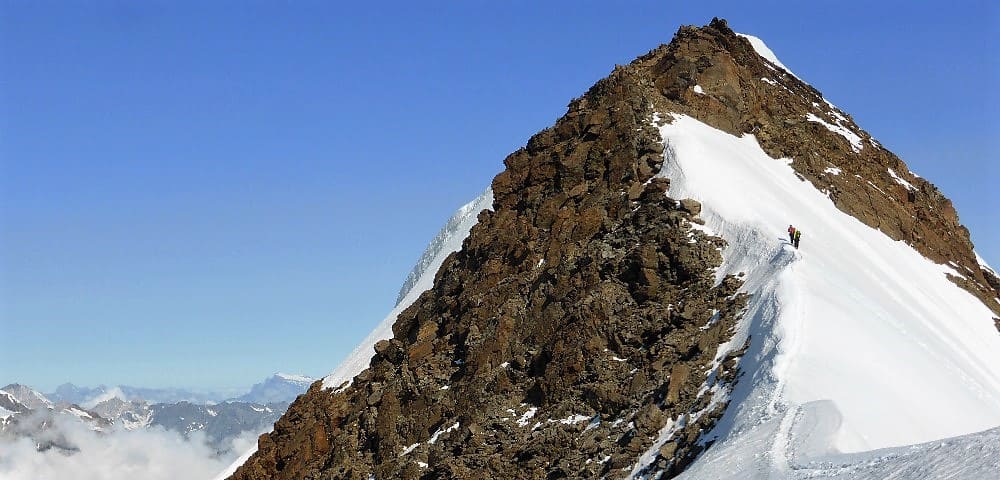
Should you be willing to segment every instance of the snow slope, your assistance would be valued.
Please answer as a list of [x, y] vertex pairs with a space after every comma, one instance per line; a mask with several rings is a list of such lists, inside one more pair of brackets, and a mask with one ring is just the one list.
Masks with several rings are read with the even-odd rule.
[[[401, 291], [401, 298], [393, 309], [332, 373], [323, 379], [323, 388], [344, 388], [353, 377], [367, 368], [374, 353], [374, 346], [378, 341], [392, 337], [392, 327], [397, 316], [419, 298], [422, 293], [432, 287], [435, 275], [448, 255], [461, 249], [464, 241], [478, 220], [478, 214], [483, 210], [492, 208], [493, 200], [493, 189], [489, 188], [476, 199], [460, 208], [450, 219], [430, 244], [407, 279]], [[214, 480], [224, 480], [231, 475], [256, 452], [257, 447], [255, 443], [252, 448], [239, 457], [235, 462], [217, 476]]]
[[331, 374], [324, 378], [323, 384], [324, 388], [338, 388], [362, 371], [367, 368], [374, 353], [374, 345], [379, 341], [391, 338], [393, 334], [391, 328], [397, 316], [419, 298], [422, 293], [431, 288], [437, 271], [448, 255], [461, 249], [463, 242], [478, 220], [478, 215], [482, 210], [492, 208], [493, 194], [492, 189], [487, 189], [484, 193], [458, 210], [449, 221], [449, 225], [454, 224], [455, 228], [450, 235], [438, 235], [427, 250], [434, 253], [430, 256], [426, 251], [414, 271], [420, 271], [418, 278], [409, 288], [404, 287], [405, 293], [395, 307], [382, 321]]
[[748, 40], [755, 51], [758, 55], [772, 63], [772, 64], [781, 68], [794, 77], [798, 78], [795, 74], [782, 63], [773, 52], [760, 38], [746, 34], [738, 33], [736, 34]]
[[[458, 250], [472, 225], [476, 223], [477, 216], [485, 208], [489, 208], [492, 204], [492, 193], [489, 188], [475, 200], [465, 205], [455, 212], [429, 244], [409, 274], [401, 287], [397, 297], [396, 306], [403, 302], [407, 299], [407, 295], [422, 279], [426, 280], [424, 273], [431, 272], [430, 282], [448, 253]], [[439, 255], [445, 251], [445, 256]], [[424, 289], [429, 288], [426, 284]]]
[[[811, 457], [915, 444], [986, 430], [1000, 425], [1000, 337], [994, 329], [990, 310], [945, 278], [946, 267], [932, 263], [904, 243], [893, 240], [837, 209], [828, 197], [795, 175], [788, 161], [768, 158], [751, 134], [737, 138], [684, 115], [671, 115], [673, 121], [659, 128], [666, 147], [662, 175], [671, 179], [670, 197], [700, 200], [707, 229], [728, 241], [716, 278], [742, 273], [751, 302], [731, 344], [738, 347], [749, 337], [751, 344], [740, 365], [744, 374], [732, 393], [730, 406], [711, 436], [718, 440], [681, 478], [796, 478], [804, 472], [788, 452], [803, 452]], [[790, 222], [803, 232], [800, 251], [788, 245], [786, 229]], [[996, 438], [996, 432], [965, 442]]]

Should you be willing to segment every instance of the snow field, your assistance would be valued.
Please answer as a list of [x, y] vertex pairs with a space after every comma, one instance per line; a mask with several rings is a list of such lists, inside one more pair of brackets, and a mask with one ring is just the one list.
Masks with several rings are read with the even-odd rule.
[[[1000, 425], [1000, 338], [993, 327], [991, 312], [979, 301], [947, 280], [941, 269], [902, 242], [897, 242], [837, 209], [825, 195], [795, 175], [787, 160], [770, 159], [752, 136], [734, 137], [684, 115], [672, 115], [674, 121], [659, 128], [666, 146], [662, 175], [671, 179], [670, 197], [700, 200], [706, 227], [728, 241], [716, 279], [742, 272], [751, 301], [732, 344], [736, 347], [749, 337], [752, 344], [740, 364], [745, 374], [732, 392], [732, 403], [713, 434], [719, 441], [691, 468], [692, 478], [714, 478], [723, 472], [703, 468], [725, 457], [728, 465], [757, 466], [750, 471], [772, 472], [790, 468], [786, 452], [799, 443], [790, 433], [800, 407], [822, 400], [824, 409], [809, 408], [808, 415], [824, 417], [810, 420], [827, 425], [829, 434], [810, 440], [810, 448], [826, 451], [854, 452], [919, 443], [976, 432]], [[790, 222], [803, 232], [800, 251], [788, 245], [786, 228]]]

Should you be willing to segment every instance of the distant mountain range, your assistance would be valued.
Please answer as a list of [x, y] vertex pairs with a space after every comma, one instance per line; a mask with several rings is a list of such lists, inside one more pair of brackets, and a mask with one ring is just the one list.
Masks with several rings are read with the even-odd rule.
[[101, 385], [96, 387], [78, 386], [72, 383], [66, 383], [59, 386], [52, 392], [43, 396], [53, 402], [63, 402], [87, 406], [94, 405], [112, 397], [116, 397], [125, 400], [141, 400], [151, 404], [188, 402], [194, 404], [213, 404], [231, 400], [262, 403], [277, 402], [291, 402], [295, 397], [304, 392], [315, 379], [307, 376], [287, 374], [278, 372], [260, 383], [253, 385], [249, 391], [233, 389], [200, 390], [180, 388], [149, 388], [124, 385], [111, 386]]
[[90, 403], [96, 403], [104, 399], [116, 396], [125, 400], [133, 400], [140, 399], [152, 403], [174, 403], [183, 401], [200, 404], [215, 403], [231, 399], [241, 394], [240, 390], [235, 389], [212, 391], [206, 391], [178, 388], [147, 388], [124, 385], [112, 386], [100, 385], [96, 387], [77, 386], [71, 383], [66, 383], [57, 387], [55, 391], [46, 395], [50, 399], [55, 402], [65, 402], [83, 405]]
[[12, 383], [0, 389], [0, 439], [27, 437], [34, 439], [40, 451], [55, 448], [69, 452], [77, 450], [58, 430], [62, 420], [79, 421], [98, 433], [110, 433], [117, 428], [131, 430], [159, 427], [188, 436], [195, 432], [203, 431], [210, 445], [219, 452], [228, 451], [232, 439], [248, 431], [258, 432], [266, 430], [283, 414], [292, 400], [307, 389], [314, 379], [304, 376], [278, 373], [253, 386], [247, 393], [220, 398], [219, 393], [202, 393], [181, 389], [158, 389], [117, 386], [80, 387], [69, 383], [61, 385], [51, 394], [45, 395], [26, 385]]

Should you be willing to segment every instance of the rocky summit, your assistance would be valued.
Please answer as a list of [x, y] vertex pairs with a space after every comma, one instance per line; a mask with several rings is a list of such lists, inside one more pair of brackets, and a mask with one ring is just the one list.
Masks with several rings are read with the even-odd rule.
[[396, 318], [391, 339], [377, 343], [370, 367], [336, 390], [316, 382], [258, 442], [258, 450], [230, 479], [622, 478], [642, 474], [676, 476], [712, 443], [703, 437], [726, 410], [728, 393], [741, 380], [739, 363], [745, 345], [728, 343], [747, 302], [740, 277], [715, 278], [725, 241], [702, 233], [699, 202], [666, 195], [671, 179], [659, 176], [665, 148], [654, 122], [671, 120], [657, 113], [682, 113], [735, 136], [751, 132], [769, 156], [789, 158], [796, 173], [830, 197], [838, 208], [955, 271], [952, 279], [997, 312], [998, 278], [978, 264], [970, 242], [949, 201], [931, 184], [920, 178], [811, 87], [756, 52], [749, 38], [736, 34], [720, 19], [702, 28], [682, 27], [670, 42], [615, 70], [568, 106], [567, 114], [504, 160], [506, 169], [492, 181], [493, 209], [483, 210], [460, 251], [449, 256], [436, 274], [434, 285]]

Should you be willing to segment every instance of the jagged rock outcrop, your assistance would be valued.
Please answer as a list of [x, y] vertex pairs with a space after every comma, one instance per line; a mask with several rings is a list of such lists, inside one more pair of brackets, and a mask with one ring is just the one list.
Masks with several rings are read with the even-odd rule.
[[966, 231], [959, 225], [950, 202], [805, 84], [757, 55], [748, 40], [733, 33], [722, 20], [701, 28], [683, 27], [671, 42], [616, 70], [569, 106], [568, 113], [505, 160], [506, 170], [493, 179], [493, 211], [483, 211], [460, 251], [450, 256], [439, 270], [433, 286], [397, 318], [392, 339], [378, 343], [369, 368], [336, 390], [324, 390], [319, 381], [293, 403], [271, 433], [260, 437], [258, 451], [230, 478], [242, 480], [353, 478], [622, 478], [636, 465], [675, 475], [706, 446], [697, 441], [725, 409], [725, 393], [737, 380], [740, 348], [716, 355], [745, 304], [738, 277], [714, 281], [723, 241], [698, 231], [700, 204], [665, 196], [669, 180], [657, 177], [664, 148], [653, 124], [654, 112], [682, 112], [733, 134], [753, 133], [771, 156], [788, 157], [803, 179], [828, 192], [838, 207], [892, 237], [906, 241], [933, 260], [950, 263], [963, 276], [957, 281], [997, 311], [995, 286], [976, 263]]

